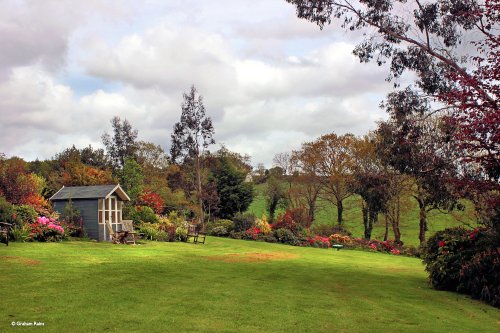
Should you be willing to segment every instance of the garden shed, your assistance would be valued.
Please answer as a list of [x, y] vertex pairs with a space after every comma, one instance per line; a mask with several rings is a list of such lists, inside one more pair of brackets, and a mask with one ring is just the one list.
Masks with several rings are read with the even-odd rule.
[[118, 185], [79, 186], [69, 187], [63, 187], [50, 198], [53, 203], [54, 210], [62, 214], [66, 206], [70, 200], [73, 207], [78, 209], [83, 220], [83, 228], [89, 238], [101, 241], [110, 240], [110, 236], [105, 225], [105, 221], [109, 221], [114, 231], [121, 231], [123, 202], [130, 201], [129, 197], [118, 183]]

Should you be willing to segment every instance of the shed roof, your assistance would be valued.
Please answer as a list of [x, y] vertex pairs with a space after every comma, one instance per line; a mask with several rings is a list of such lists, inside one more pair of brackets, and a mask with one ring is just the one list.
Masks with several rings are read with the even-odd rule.
[[129, 197], [121, 187], [119, 184], [117, 185], [107, 185], [85, 186], [63, 187], [50, 198], [51, 201], [58, 200], [81, 199], [106, 198], [115, 193], [121, 200], [126, 201], [130, 201]]

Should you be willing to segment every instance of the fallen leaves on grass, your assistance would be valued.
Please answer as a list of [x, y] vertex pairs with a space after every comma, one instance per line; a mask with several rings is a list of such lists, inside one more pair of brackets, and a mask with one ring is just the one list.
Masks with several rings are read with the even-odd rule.
[[30, 266], [38, 265], [42, 262], [41, 261], [27, 258], [23, 257], [15, 256], [0, 256], [0, 260], [5, 260], [9, 262], [17, 263], [18, 264]]

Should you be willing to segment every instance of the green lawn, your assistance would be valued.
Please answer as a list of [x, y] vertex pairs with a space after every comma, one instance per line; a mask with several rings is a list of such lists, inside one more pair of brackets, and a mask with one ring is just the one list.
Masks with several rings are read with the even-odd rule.
[[[0, 247], [0, 332], [18, 331], [59, 332], [345, 332], [498, 332], [500, 328], [500, 310], [454, 293], [436, 291], [429, 288], [423, 267], [419, 259], [352, 250], [339, 251], [285, 246], [276, 244], [209, 237], [205, 245], [150, 242], [136, 246], [86, 242], [41, 243], [15, 243]], [[11, 322], [45, 322], [45, 327], [11, 327]]]
[[[428, 228], [427, 237], [440, 230], [466, 223], [474, 225], [472, 204], [465, 203], [466, 207], [465, 211], [461, 211], [450, 213], [445, 213], [437, 211], [431, 211], [428, 215]], [[403, 242], [407, 245], [419, 246], [419, 241], [418, 237], [419, 229], [419, 213], [418, 206], [414, 200], [409, 200], [410, 206], [407, 212], [402, 213], [400, 230], [401, 229]], [[362, 220], [362, 216], [358, 197], [354, 196], [345, 200], [343, 217], [345, 226], [350, 230], [354, 237], [363, 237], [364, 231]], [[330, 203], [325, 201], [319, 200], [319, 208], [316, 214], [316, 219], [315, 224], [326, 224], [333, 225], [337, 223], [337, 208]], [[255, 196], [253, 201], [247, 211], [253, 213], [258, 217], [267, 214], [266, 209], [266, 202], [263, 194], [266, 184], [259, 184], [254, 187], [255, 191]], [[375, 225], [372, 234], [372, 238], [383, 239], [385, 231], [385, 227], [382, 214], [379, 217], [379, 223]], [[394, 238], [391, 227], [389, 233], [389, 238]]]

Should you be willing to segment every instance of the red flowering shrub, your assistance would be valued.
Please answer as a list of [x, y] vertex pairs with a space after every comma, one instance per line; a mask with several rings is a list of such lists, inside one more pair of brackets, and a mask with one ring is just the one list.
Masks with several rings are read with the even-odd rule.
[[308, 228], [311, 226], [312, 222], [311, 218], [307, 215], [305, 209], [301, 208], [295, 208], [293, 209], [289, 209], [284, 213], [289, 215], [291, 219], [292, 220], [297, 224], [303, 228]]
[[275, 223], [271, 225], [272, 229], [275, 230], [282, 229], [286, 229], [290, 231], [296, 236], [297, 236], [299, 231], [299, 227], [298, 225], [293, 218], [293, 212], [289, 210], [287, 210], [284, 214], [280, 214], [277, 219]]
[[252, 227], [243, 232], [242, 237], [242, 239], [253, 240], [257, 240], [262, 233], [260, 229], [256, 227]]
[[164, 211], [165, 203], [162, 197], [158, 194], [149, 189], [145, 189], [139, 194], [138, 199], [138, 205], [141, 206], [146, 206], [151, 208], [156, 214], [160, 214]]

